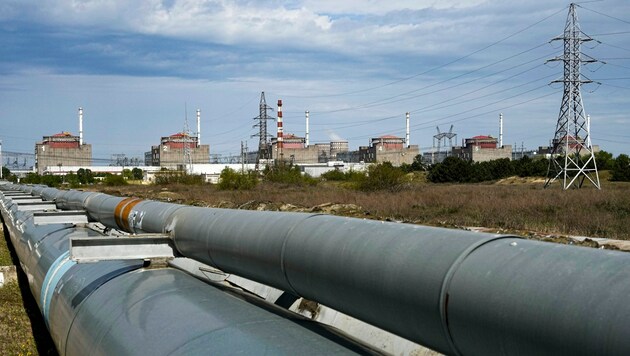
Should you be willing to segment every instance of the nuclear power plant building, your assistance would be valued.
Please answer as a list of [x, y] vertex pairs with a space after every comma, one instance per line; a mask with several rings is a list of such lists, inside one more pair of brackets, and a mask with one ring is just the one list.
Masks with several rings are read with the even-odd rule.
[[43, 174], [48, 171], [61, 170], [65, 167], [72, 166], [91, 166], [92, 162], [92, 146], [89, 144], [84, 144], [80, 136], [75, 136], [68, 132], [63, 132], [50, 136], [44, 136], [42, 141], [36, 143], [35, 148], [35, 166], [38, 174]]
[[[158, 166], [170, 169], [178, 169], [187, 164], [208, 164], [210, 161], [209, 145], [200, 145], [197, 136], [192, 136], [185, 133], [181, 132], [166, 137], [162, 137], [159, 145], [152, 146], [151, 151], [145, 154], [145, 164], [149, 166]], [[190, 151], [190, 161], [186, 163], [185, 152]]]

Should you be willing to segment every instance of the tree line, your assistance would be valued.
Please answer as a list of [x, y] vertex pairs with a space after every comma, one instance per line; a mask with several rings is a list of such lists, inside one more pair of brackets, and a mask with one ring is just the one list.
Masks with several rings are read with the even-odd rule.
[[[261, 182], [272, 184], [297, 185], [304, 186], [317, 184], [321, 181], [335, 181], [347, 187], [364, 191], [390, 190], [394, 191], [402, 189], [410, 183], [409, 173], [418, 172], [426, 172], [427, 181], [434, 183], [476, 183], [497, 180], [513, 176], [526, 177], [546, 177], [549, 163], [547, 159], [532, 159], [526, 156], [518, 160], [501, 159], [484, 162], [472, 162], [449, 156], [442, 162], [426, 166], [419, 154], [412, 164], [395, 167], [389, 162], [371, 165], [364, 171], [344, 171], [334, 170], [324, 173], [317, 179], [302, 173], [297, 165], [281, 164], [265, 168], [260, 174], [250, 171], [241, 172], [226, 168], [221, 172], [217, 188], [223, 190], [251, 190]], [[119, 185], [126, 184], [128, 180], [142, 180], [143, 171], [137, 167], [132, 170], [124, 169], [122, 175], [102, 174], [95, 174], [88, 169], [80, 169], [76, 172], [63, 175], [40, 175], [32, 172], [20, 180], [23, 184], [43, 184], [54, 187], [67, 185], [73, 188], [97, 182], [107, 185]], [[609, 170], [611, 181], [630, 181], [630, 157], [624, 153], [616, 157], [605, 151], [595, 153], [595, 162], [600, 171]], [[168, 171], [156, 176], [156, 185], [177, 184], [204, 184], [202, 176]], [[7, 179], [15, 182], [18, 178], [3, 166], [3, 176]]]

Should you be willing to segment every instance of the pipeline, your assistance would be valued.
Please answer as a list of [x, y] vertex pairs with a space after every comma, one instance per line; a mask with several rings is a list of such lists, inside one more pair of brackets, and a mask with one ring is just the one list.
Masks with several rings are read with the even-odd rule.
[[58, 223], [37, 223], [34, 211], [26, 209], [27, 194], [51, 197], [72, 204], [64, 199], [87, 194], [74, 191], [64, 192], [41, 187], [20, 187], [0, 185], [0, 212], [30, 287], [60, 355], [131, 355], [144, 354], [159, 355], [220, 354], [374, 354], [375, 351], [352, 340], [337, 331], [241, 293], [207, 283], [179, 270], [171, 268], [147, 268], [144, 260], [102, 261], [91, 263], [77, 263], [69, 258], [69, 238], [103, 236], [98, 231], [78, 224], [64, 222], [62, 217]]
[[84, 208], [91, 218], [110, 227], [133, 233], [168, 233], [180, 254], [215, 267], [323, 304], [440, 352], [453, 355], [535, 354], [540, 355], [590, 355], [594, 354], [623, 355], [630, 353], [630, 307], [626, 300], [630, 292], [630, 257], [627, 253], [524, 240], [517, 237], [304, 213], [261, 212], [193, 207], [103, 194], [19, 186], [24, 191], [29, 191], [55, 201], [59, 209]]

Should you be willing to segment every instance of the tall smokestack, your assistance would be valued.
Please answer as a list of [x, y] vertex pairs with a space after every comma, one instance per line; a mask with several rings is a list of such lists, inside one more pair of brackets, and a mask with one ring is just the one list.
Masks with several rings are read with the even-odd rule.
[[499, 124], [500, 128], [499, 133], [499, 147], [503, 147], [503, 115], [504, 114], [500, 113], [499, 118]]
[[406, 139], [405, 137], [407, 148], [411, 147], [410, 146], [410, 114], [408, 111], [406, 114]]
[[197, 144], [198, 146], [201, 145], [200, 136], [201, 138], [200, 129], [200, 123], [201, 113], [200, 109], [197, 109], [196, 113], [197, 115]]
[[81, 147], [83, 144], [83, 111], [82, 107], [79, 107], [78, 111], [79, 121], [79, 142]]
[[305, 146], [308, 147], [309, 147], [309, 111], [305, 111], [306, 124], [305, 139]]
[[283, 157], [283, 152], [282, 154], [283, 146], [283, 123], [282, 104], [282, 100], [278, 98], [277, 105], [277, 142], [278, 156], [282, 161]]

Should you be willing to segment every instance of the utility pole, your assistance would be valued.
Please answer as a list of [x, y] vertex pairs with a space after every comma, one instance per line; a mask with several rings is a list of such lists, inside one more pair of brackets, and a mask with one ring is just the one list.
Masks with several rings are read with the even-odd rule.
[[244, 141], [241, 141], [241, 173], [244, 173], [245, 171], [245, 162], [247, 153], [246, 152], [246, 147]]
[[583, 64], [598, 62], [595, 59], [581, 52], [581, 43], [593, 40], [581, 31], [578, 21], [575, 3], [571, 3], [563, 35], [552, 40], [563, 40], [564, 46], [564, 54], [549, 61], [563, 61], [564, 74], [563, 79], [557, 80], [551, 83], [563, 83], [563, 96], [554, 137], [551, 146], [551, 155], [545, 184], [545, 188], [549, 186], [556, 180], [561, 180], [564, 191], [570, 187], [581, 188], [586, 179], [597, 188], [601, 190], [599, 178], [590, 136], [590, 124], [584, 109], [581, 94], [581, 85], [593, 82], [580, 73], [580, 69]]

